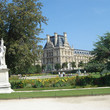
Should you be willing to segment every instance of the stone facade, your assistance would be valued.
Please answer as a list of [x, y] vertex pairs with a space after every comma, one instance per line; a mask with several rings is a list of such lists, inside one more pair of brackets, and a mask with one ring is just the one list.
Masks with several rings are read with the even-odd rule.
[[47, 35], [47, 42], [44, 47], [44, 51], [42, 61], [42, 65], [46, 65], [47, 70], [54, 70], [55, 68], [55, 66], [58, 62], [61, 65], [66, 62], [68, 63], [68, 68], [66, 69], [72, 69], [71, 64], [71, 62], [75, 62], [76, 64], [76, 68], [78, 68], [78, 65], [80, 61], [83, 61], [83, 63], [87, 63], [88, 62], [90, 57], [92, 57], [92, 54], [91, 56], [90, 51], [75, 49], [72, 47], [71, 48], [67, 40], [67, 35], [65, 31], [63, 34], [64, 35], [59, 35], [56, 33], [54, 33], [54, 36], [51, 36]]
[[81, 62], [86, 63], [90, 60], [90, 58], [94, 57], [91, 55], [91, 52], [86, 50], [74, 49], [74, 61], [76, 62], [76, 66], [78, 69], [78, 67], [79, 62], [83, 61]]

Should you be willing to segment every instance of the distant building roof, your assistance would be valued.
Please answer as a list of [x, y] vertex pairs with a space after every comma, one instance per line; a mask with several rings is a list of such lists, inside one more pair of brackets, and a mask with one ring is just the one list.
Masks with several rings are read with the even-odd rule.
[[[55, 46], [55, 36], [50, 36], [50, 40], [53, 44], [55, 48], [56, 47], [64, 46], [64, 36], [62, 35], [57, 35], [57, 44]], [[46, 46], [45, 44], [44, 49], [46, 48], [47, 44], [46, 42]]]
[[74, 54], [87, 54], [91, 55], [91, 51], [78, 49], [74, 49]]
[[[53, 36], [49, 36], [49, 42], [50, 40], [52, 44], [55, 48], [56, 47], [64, 46], [65, 40], [65, 39], [64, 35], [57, 35], [57, 42], [55, 46], [55, 35]], [[74, 49], [73, 53], [74, 51], [74, 54], [80, 54], [91, 55], [91, 51], [78, 49]], [[44, 47], [44, 49], [47, 48], [47, 42]]]

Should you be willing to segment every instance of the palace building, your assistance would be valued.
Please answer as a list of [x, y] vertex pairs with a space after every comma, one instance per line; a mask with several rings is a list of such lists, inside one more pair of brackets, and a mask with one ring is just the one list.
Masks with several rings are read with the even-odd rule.
[[59, 35], [56, 33], [54, 33], [54, 36], [47, 35], [47, 42], [44, 47], [44, 51], [42, 61], [42, 65], [46, 65], [46, 69], [47, 71], [50, 70], [55, 70], [55, 66], [58, 62], [61, 66], [62, 64], [67, 62], [68, 66], [69, 67], [65, 68], [71, 70], [72, 69], [71, 62], [75, 62], [76, 66], [77, 69], [78, 67], [79, 62], [87, 63], [92, 56], [90, 51], [85, 50], [75, 49], [72, 47], [71, 48], [67, 40], [67, 35], [65, 31], [63, 34], [64, 35]]

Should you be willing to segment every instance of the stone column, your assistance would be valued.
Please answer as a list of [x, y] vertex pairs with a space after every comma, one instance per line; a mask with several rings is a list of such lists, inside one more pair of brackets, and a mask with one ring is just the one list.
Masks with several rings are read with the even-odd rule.
[[64, 34], [64, 40], [66, 41], [64, 41], [66, 45], [67, 41], [67, 33], [66, 32], [62, 33]]
[[50, 41], [50, 35], [47, 34], [46, 37], [47, 35], [47, 43], [51, 42]]
[[57, 44], [57, 33], [54, 33], [55, 39], [55, 47]]

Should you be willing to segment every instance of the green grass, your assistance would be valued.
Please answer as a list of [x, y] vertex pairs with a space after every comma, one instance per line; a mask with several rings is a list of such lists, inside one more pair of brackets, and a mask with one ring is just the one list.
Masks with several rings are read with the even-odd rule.
[[[37, 90], [73, 89], [73, 86], [68, 86], [69, 87], [19, 88], [19, 89], [14, 89], [14, 91], [31, 91], [31, 90], [34, 90], [37, 91]], [[75, 87], [75, 88], [79, 88], [79, 87]], [[80, 88], [81, 88], [81, 87]]]
[[74, 87], [72, 86], [57, 87], [51, 87], [37, 88], [24, 88], [14, 89], [14, 91], [29, 91], [36, 90], [34, 91], [41, 90], [49, 90], [62, 89], [74, 89], [81, 88], [79, 89], [84, 88], [92, 88], [91, 89], [98, 86], [93, 86], [91, 87], [91, 85], [88, 85], [84, 87], [79, 86], [75, 86]]
[[56, 91], [42, 92], [22, 92], [18, 93], [16, 92], [9, 94], [0, 94], [0, 99], [13, 99], [28, 98], [38, 98], [53, 97], [66, 97], [79, 96], [94, 95], [101, 95], [110, 94], [110, 88], [105, 88], [103, 89], [90, 89], [80, 90], [76, 90], [62, 91]]

